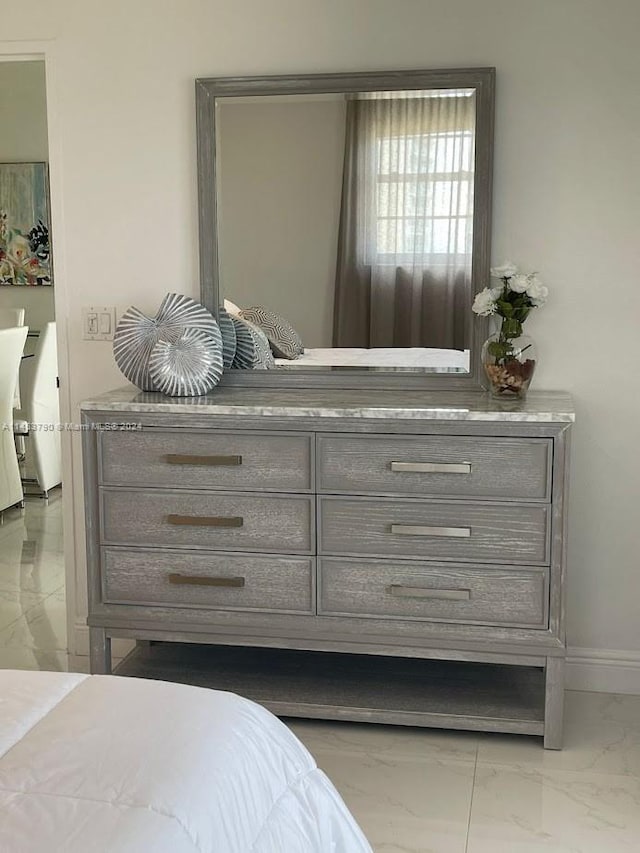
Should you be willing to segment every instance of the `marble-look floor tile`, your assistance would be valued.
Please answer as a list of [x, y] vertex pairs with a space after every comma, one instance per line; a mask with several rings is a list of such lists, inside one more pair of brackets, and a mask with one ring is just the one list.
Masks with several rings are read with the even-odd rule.
[[64, 585], [65, 579], [63, 561], [51, 560], [38, 565], [6, 567], [0, 560], [0, 595], [4, 596], [7, 600], [19, 598], [22, 593], [31, 593], [36, 596], [47, 597]]
[[33, 648], [17, 647], [7, 647], [0, 645], [0, 669], [59, 671], [69, 671], [69, 661], [67, 653], [62, 651], [45, 651]]
[[64, 584], [64, 558], [61, 546], [51, 547], [40, 538], [30, 539], [12, 535], [8, 540], [0, 541], [0, 591], [12, 592], [18, 590], [49, 594]]
[[36, 543], [35, 555], [50, 553], [63, 553], [63, 536], [61, 532], [53, 530], [39, 530], [31, 528], [21, 528], [13, 531], [0, 541], [0, 554], [4, 560], [18, 561], [24, 562], [29, 557], [24, 553], [34, 546], [30, 543]]
[[0, 563], [0, 597], [7, 601], [15, 601], [32, 596], [31, 600], [39, 599], [43, 600], [65, 585], [64, 570], [55, 565], [32, 567], [24, 567], [20, 570], [16, 569], [12, 572], [4, 573], [4, 566]]
[[25, 502], [24, 509], [14, 508], [5, 511], [0, 527], [0, 539], [7, 533], [20, 527], [47, 528], [56, 524], [60, 525], [62, 517], [62, 492], [58, 498], [46, 501], [39, 498], [28, 498]]
[[333, 782], [366, 835], [375, 853], [464, 853], [465, 849], [474, 773], [474, 763], [469, 761], [382, 757], [350, 751], [331, 750], [316, 752], [315, 757], [319, 766]]
[[399, 758], [421, 759], [428, 758], [464, 760], [475, 762], [478, 739], [478, 735], [474, 733], [444, 731], [444, 730], [358, 723], [287, 719], [286, 723], [311, 753], [332, 751], [362, 755], [370, 754], [393, 760]]
[[534, 767], [508, 767], [504, 765], [479, 765], [476, 770], [467, 853], [637, 853], [640, 848], [640, 780], [634, 777], [562, 770], [538, 769]]
[[23, 523], [26, 510], [25, 508], [12, 507], [6, 509], [2, 512], [0, 512], [0, 539], [17, 524]]
[[[479, 738], [478, 764], [527, 766], [547, 770], [586, 771], [601, 774], [640, 776], [640, 696], [617, 696], [580, 692], [567, 692], [565, 704], [564, 748], [559, 751], [542, 749], [540, 739], [509, 735], [484, 735]], [[637, 847], [640, 852], [640, 839]]]
[[61, 499], [47, 502], [37, 499], [28, 499], [23, 510], [15, 508], [5, 511], [3, 519], [0, 525], [0, 543], [10, 536], [20, 531], [47, 532], [62, 532], [62, 504]]
[[15, 648], [32, 649], [42, 651], [67, 651], [67, 637], [66, 610], [64, 589], [60, 589], [32, 608], [24, 615], [0, 631], [0, 648]]
[[36, 498], [27, 498], [24, 510], [14, 509], [6, 512], [0, 525], [0, 668], [61, 670], [68, 668], [63, 543], [61, 489], [52, 491], [49, 502]]
[[62, 510], [61, 503], [55, 505], [37, 504], [33, 506], [31, 502], [27, 502], [24, 510], [13, 510], [5, 512], [5, 518], [0, 527], [0, 542], [19, 531], [50, 532], [62, 532]]
[[640, 695], [633, 695], [577, 692], [568, 690], [567, 694], [569, 707], [574, 709], [576, 715], [581, 717], [590, 722], [597, 722], [601, 720], [605, 722], [612, 722], [640, 729]]
[[20, 589], [8, 589], [0, 587], [0, 631], [12, 624], [17, 620], [28, 613], [33, 607], [44, 602], [47, 598], [47, 594], [38, 592], [31, 592]]
[[37, 558], [39, 554], [50, 552], [57, 553], [62, 553], [63, 538], [61, 533], [56, 531], [34, 531], [30, 533], [28, 529], [23, 527], [14, 529], [0, 540], [0, 558], [9, 562], [26, 562]]

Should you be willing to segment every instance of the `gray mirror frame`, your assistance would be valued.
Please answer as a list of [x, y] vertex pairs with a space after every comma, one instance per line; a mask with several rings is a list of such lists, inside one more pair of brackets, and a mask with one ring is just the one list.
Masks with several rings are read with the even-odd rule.
[[[215, 105], [217, 98], [243, 96], [450, 88], [475, 88], [477, 114], [474, 193], [472, 295], [488, 284], [490, 272], [493, 142], [495, 98], [495, 68], [473, 68], [405, 71], [220, 78], [200, 78], [196, 80], [196, 115], [200, 286], [201, 302], [217, 316], [219, 301], [219, 266], [216, 198]], [[469, 374], [419, 373], [401, 370], [315, 369], [252, 371], [235, 370], [225, 372], [222, 384], [235, 386], [292, 388], [468, 390], [481, 390], [482, 369], [480, 359], [480, 349], [488, 333], [488, 322], [472, 314], [470, 301], [468, 321], [471, 367]]]

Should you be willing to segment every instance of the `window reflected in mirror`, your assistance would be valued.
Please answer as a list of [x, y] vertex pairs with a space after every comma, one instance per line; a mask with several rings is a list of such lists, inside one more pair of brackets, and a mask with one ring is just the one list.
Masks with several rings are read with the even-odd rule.
[[261, 307], [301, 337], [305, 352], [295, 358], [276, 358], [279, 368], [303, 367], [425, 369], [436, 372], [467, 372], [469, 368], [473, 244], [476, 101], [474, 88], [329, 94], [220, 97], [216, 99], [217, 204], [220, 294], [231, 311]]

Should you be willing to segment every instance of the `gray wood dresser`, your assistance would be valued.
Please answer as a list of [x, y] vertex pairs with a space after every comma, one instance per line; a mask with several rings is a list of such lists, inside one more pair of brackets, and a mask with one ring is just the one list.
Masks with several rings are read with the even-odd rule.
[[173, 399], [128, 388], [82, 404], [92, 672], [110, 672], [110, 638], [161, 641], [138, 649], [120, 668], [123, 673], [188, 680], [243, 692], [280, 714], [543, 735], [546, 748], [561, 747], [565, 657], [564, 596], [569, 428], [574, 418], [570, 397], [560, 393], [531, 393], [526, 402], [502, 404], [481, 393], [238, 389], [221, 387], [207, 398]]

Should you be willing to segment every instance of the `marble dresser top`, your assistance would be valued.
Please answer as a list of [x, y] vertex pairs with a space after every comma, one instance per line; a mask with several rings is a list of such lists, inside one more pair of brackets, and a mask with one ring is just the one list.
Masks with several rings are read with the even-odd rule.
[[173, 398], [154, 392], [142, 392], [131, 385], [84, 401], [81, 405], [81, 411], [153, 413], [183, 413], [221, 415], [290, 417], [437, 420], [538, 422], [572, 422], [576, 419], [571, 395], [556, 391], [532, 391], [524, 401], [497, 400], [482, 392], [452, 391], [442, 392], [358, 390], [295, 390], [219, 387], [205, 397]]

